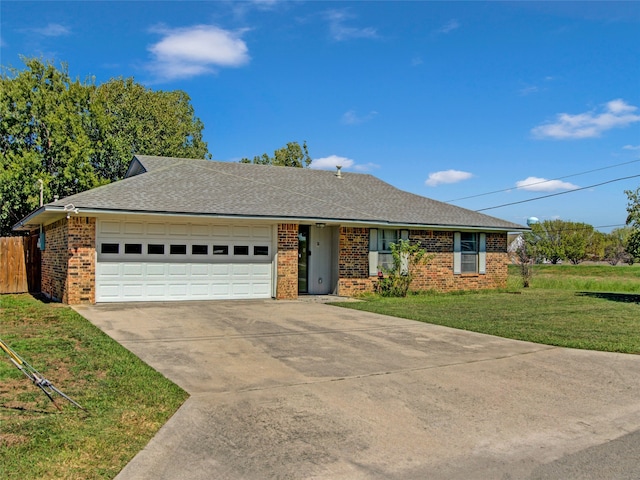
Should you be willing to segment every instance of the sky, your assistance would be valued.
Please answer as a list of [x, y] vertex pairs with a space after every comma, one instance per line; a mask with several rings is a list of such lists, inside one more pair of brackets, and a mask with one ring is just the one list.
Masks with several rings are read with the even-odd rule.
[[521, 224], [531, 217], [589, 223], [604, 232], [625, 225], [627, 200], [624, 191], [640, 188], [640, 2], [403, 2], [275, 1], [41, 1], [0, 1], [0, 64], [24, 70], [21, 55], [66, 63], [72, 76], [102, 83], [117, 77], [130, 77], [154, 90], [185, 90], [205, 127], [204, 136], [214, 160], [232, 161], [272, 152], [290, 142], [307, 142], [313, 167], [371, 174], [401, 189]]

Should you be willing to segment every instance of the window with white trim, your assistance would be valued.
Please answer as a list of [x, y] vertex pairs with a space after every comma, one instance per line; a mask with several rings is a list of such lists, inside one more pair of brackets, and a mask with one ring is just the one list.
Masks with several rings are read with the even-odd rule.
[[486, 234], [473, 232], [454, 232], [454, 274], [486, 274]]
[[409, 230], [383, 229], [373, 228], [369, 230], [369, 274], [374, 277], [383, 268], [389, 268], [393, 267], [393, 257], [391, 253], [391, 243], [397, 243], [399, 239], [408, 240]]

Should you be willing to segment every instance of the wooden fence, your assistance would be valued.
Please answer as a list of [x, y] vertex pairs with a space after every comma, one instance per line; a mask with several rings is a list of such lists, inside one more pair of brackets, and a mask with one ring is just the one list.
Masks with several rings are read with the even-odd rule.
[[25, 293], [27, 292], [36, 293], [40, 292], [40, 251], [38, 247], [38, 236], [31, 236], [29, 237], [0, 237], [0, 294], [11, 293]]

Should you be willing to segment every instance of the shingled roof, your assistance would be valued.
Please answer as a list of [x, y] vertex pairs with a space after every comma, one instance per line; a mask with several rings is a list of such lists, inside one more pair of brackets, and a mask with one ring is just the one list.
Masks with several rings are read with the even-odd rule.
[[71, 204], [78, 209], [98, 212], [157, 213], [214, 216], [264, 218], [288, 220], [303, 220], [346, 223], [385, 224], [392, 226], [455, 227], [513, 231], [525, 230], [524, 226], [400, 190], [372, 175], [344, 172], [338, 177], [335, 172], [310, 169], [137, 155], [132, 161], [125, 179], [68, 197], [46, 205], [23, 220], [22, 224], [33, 224], [38, 212], [59, 210]]

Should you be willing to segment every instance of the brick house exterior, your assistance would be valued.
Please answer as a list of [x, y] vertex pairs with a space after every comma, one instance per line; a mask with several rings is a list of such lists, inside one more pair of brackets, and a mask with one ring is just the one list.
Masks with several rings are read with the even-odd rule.
[[[106, 276], [121, 276], [124, 268], [130, 275], [117, 288], [133, 291], [159, 287], [145, 278], [163, 269], [172, 271], [163, 279], [177, 292], [200, 288], [205, 277], [211, 289], [230, 291], [225, 298], [257, 298], [296, 299], [300, 293], [320, 293], [310, 288], [312, 271], [314, 288], [349, 297], [375, 290], [377, 271], [372, 271], [372, 234], [381, 229], [420, 245], [429, 255], [429, 261], [417, 271], [411, 289], [443, 292], [498, 288], [506, 286], [508, 258], [507, 233], [528, 229], [520, 225], [402, 191], [370, 175], [351, 173], [173, 158], [135, 156], [126, 179], [44, 205], [13, 227], [19, 231], [44, 231], [45, 243], [42, 253], [42, 293], [53, 299], [70, 304], [128, 300], [101, 300], [99, 287]], [[460, 273], [460, 235], [476, 235], [482, 258], [472, 273]], [[193, 235], [185, 233], [174, 246], [177, 231], [187, 231], [194, 224]], [[298, 246], [311, 241], [307, 259]], [[221, 230], [227, 231], [224, 244], [214, 240]], [[219, 282], [221, 271], [231, 283], [225, 286]], [[159, 237], [158, 222], [164, 222], [164, 237]], [[109, 228], [121, 222], [118, 237]], [[182, 247], [182, 257], [174, 255], [175, 246]], [[302, 273], [307, 275], [306, 285], [298, 283]], [[135, 253], [143, 260], [131, 261]], [[114, 253], [113, 261], [105, 257]]]
[[[42, 292], [50, 298], [70, 305], [95, 303], [96, 235], [96, 218], [72, 216], [57, 221], [45, 227], [47, 247], [42, 253]], [[453, 231], [410, 230], [408, 240], [419, 244], [432, 258], [417, 271], [412, 286], [412, 291], [429, 290], [441, 292], [501, 288], [506, 286], [508, 258], [506, 233], [487, 233], [486, 274], [453, 274]], [[354, 296], [373, 291], [377, 277], [369, 275], [369, 229], [364, 227], [340, 227], [339, 241], [337, 294], [344, 296]], [[298, 298], [298, 223], [277, 224], [276, 298], [282, 300]]]

